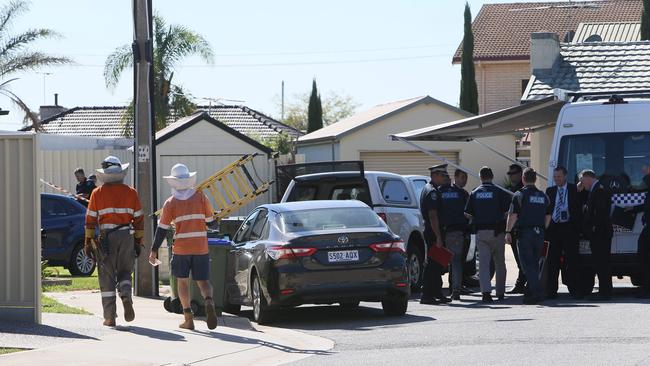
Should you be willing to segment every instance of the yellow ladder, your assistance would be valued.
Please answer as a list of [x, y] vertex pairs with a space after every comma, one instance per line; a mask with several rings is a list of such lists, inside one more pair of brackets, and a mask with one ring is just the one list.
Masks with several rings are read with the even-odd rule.
[[[214, 215], [215, 219], [219, 220], [226, 217], [236, 210], [251, 202], [260, 195], [267, 192], [273, 182], [267, 182], [261, 181], [260, 184], [256, 183], [246, 166], [247, 163], [251, 163], [258, 154], [247, 154], [238, 159], [206, 179], [194, 188], [195, 189], [211, 196], [216, 206]], [[157, 211], [154, 215], [159, 215], [163, 209]]]

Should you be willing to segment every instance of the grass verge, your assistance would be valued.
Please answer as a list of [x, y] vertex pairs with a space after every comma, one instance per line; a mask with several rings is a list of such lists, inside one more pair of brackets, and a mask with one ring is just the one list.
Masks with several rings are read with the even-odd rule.
[[41, 294], [41, 301], [42, 311], [46, 313], [74, 314], [90, 315], [90, 313], [82, 309], [71, 307], [63, 304], [51, 298]]
[[50, 286], [42, 286], [43, 291], [48, 292], [64, 292], [69, 291], [90, 290], [94, 290], [99, 289], [99, 285], [97, 275], [97, 270], [90, 276], [86, 277], [72, 276], [68, 270], [62, 267], [53, 267], [58, 273], [58, 278], [71, 279], [72, 281], [71, 285], [63, 286], [58, 285]]
[[0, 355], [13, 353], [23, 351], [26, 349], [16, 348], [4, 348], [0, 347]]

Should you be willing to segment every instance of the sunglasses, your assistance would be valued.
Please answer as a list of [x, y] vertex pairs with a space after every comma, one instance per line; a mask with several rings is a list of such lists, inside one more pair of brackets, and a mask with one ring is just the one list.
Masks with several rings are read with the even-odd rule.
[[102, 162], [101, 165], [102, 168], [105, 169], [106, 169], [113, 166], [120, 166], [121, 168], [121, 164], [112, 162]]

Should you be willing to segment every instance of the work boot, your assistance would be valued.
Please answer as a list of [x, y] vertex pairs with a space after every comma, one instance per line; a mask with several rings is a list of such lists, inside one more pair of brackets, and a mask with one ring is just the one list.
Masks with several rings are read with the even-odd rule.
[[205, 300], [205, 312], [207, 317], [206, 321], [207, 323], [208, 329], [212, 330], [216, 328], [217, 326], [217, 316], [213, 300], [211, 297], [206, 297]]
[[112, 327], [116, 326], [116, 322], [114, 318], [110, 319], [105, 319], [103, 323], [104, 326]]
[[491, 303], [493, 302], [493, 298], [492, 298], [490, 293], [488, 292], [486, 292], [482, 294], [482, 302], [485, 303]]
[[452, 300], [456, 301], [460, 301], [460, 290], [453, 290], [451, 296]]
[[503, 301], [505, 299], [505, 295], [503, 294], [497, 294], [497, 297], [498, 301]]
[[453, 302], [452, 301], [452, 299], [443, 295], [438, 295], [440, 296], [436, 296], [437, 301], [442, 304], [447, 303]]
[[525, 292], [525, 284], [520, 282], [517, 282], [514, 287], [514, 288], [509, 291], [508, 290], [508, 294], [524, 294]]
[[193, 319], [193, 315], [190, 307], [185, 309], [183, 309], [184, 320], [185, 321], [178, 326], [183, 329], [193, 330], [195, 329]]
[[439, 301], [432, 297], [422, 297], [420, 300], [420, 304], [427, 305], [439, 305], [440, 303]]
[[122, 298], [124, 310], [124, 317], [125, 321], [130, 322], [134, 320], [135, 316], [134, 308], [133, 307], [133, 303], [131, 299], [127, 297], [123, 297], [125, 298]]

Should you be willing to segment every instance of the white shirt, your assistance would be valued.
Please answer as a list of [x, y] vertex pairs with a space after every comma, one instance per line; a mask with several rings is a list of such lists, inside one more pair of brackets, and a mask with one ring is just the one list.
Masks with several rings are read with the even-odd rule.
[[[568, 186], [566, 182], [563, 186], [558, 186], [557, 191], [555, 203], [555, 208], [553, 212], [553, 221], [557, 223], [563, 223], [569, 220], [568, 195]], [[563, 220], [561, 216], [561, 212], [567, 212], [566, 220]], [[559, 201], [562, 197], [564, 202]]]

